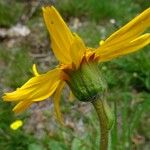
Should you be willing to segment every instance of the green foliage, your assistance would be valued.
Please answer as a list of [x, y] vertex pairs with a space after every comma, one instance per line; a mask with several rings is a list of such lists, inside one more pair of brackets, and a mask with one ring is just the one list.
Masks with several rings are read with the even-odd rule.
[[3, 46], [1, 47], [0, 48], [0, 56], [1, 60], [9, 66], [8, 68], [2, 68], [4, 69], [0, 71], [3, 71], [3, 76], [7, 76], [6, 80], [5, 81], [5, 85], [7, 85], [9, 87], [16, 88], [20, 86], [27, 80], [29, 74], [30, 76], [31, 74], [31, 69], [32, 65], [31, 61], [32, 62], [27, 53], [27, 49], [26, 51], [24, 47], [19, 48], [21, 49], [15, 48], [9, 49], [9, 50], [3, 47]]
[[49, 144], [49, 148], [52, 150], [66, 150], [67, 149], [65, 144], [60, 141], [50, 140], [51, 141], [47, 144]]
[[112, 62], [120, 72], [124, 71], [125, 72], [122, 76], [121, 79], [123, 82], [123, 78], [125, 78], [125, 74], [129, 76], [128, 79], [128, 84], [138, 91], [145, 91], [149, 92], [150, 90], [150, 69], [149, 71], [150, 65], [149, 56], [150, 54], [147, 47], [146, 49], [145, 47], [145, 51], [141, 51], [135, 54], [130, 55], [126, 57], [119, 59], [116, 60]]
[[23, 4], [21, 3], [17, 3], [13, 0], [14, 1], [6, 0], [4, 1], [0, 1], [0, 26], [9, 27], [12, 25], [14, 25], [16, 22], [17, 24], [17, 22], [21, 16], [23, 8]]
[[[129, 18], [132, 17], [133, 13], [134, 15], [140, 7], [140, 3], [136, 3], [131, 0], [122, 0], [124, 1], [116, 0], [105, 0], [107, 1], [101, 0], [81, 0], [83, 1], [77, 0], [57, 0], [56, 3], [57, 6], [64, 16], [68, 17], [70, 16], [82, 18], [84, 16], [86, 16], [88, 19], [96, 21], [96, 22], [100, 22], [102, 18], [103, 19], [105, 19], [105, 20], [110, 18], [121, 19], [123, 16], [124, 20]], [[127, 16], [124, 14], [128, 14]], [[130, 14], [132, 16], [129, 16]], [[127, 17], [128, 15], [128, 18], [125, 17]]]
[[83, 38], [86, 44], [90, 47], [98, 47], [99, 43], [99, 42], [101, 39], [101, 37], [105, 36], [106, 33], [103, 27], [101, 26], [96, 26], [98, 25], [94, 22], [86, 22], [88, 23], [84, 24], [79, 28], [78, 28], [76, 32]]
[[13, 150], [22, 150], [27, 149], [29, 143], [34, 141], [32, 137], [29, 135], [25, 133], [24, 133], [22, 129], [20, 129], [16, 131], [11, 130], [9, 126], [16, 118], [13, 113], [12, 111], [12, 107], [11, 105], [7, 103], [2, 101], [2, 99], [0, 99], [0, 130], [0, 148], [5, 148], [5, 150], [12, 150], [13, 147]]

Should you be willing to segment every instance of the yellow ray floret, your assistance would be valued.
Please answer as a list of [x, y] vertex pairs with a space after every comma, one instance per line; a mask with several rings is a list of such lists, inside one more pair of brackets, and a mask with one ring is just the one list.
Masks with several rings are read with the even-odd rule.
[[56, 117], [61, 124], [63, 124], [63, 120], [60, 109], [60, 103], [61, 93], [65, 84], [66, 83], [62, 81], [61, 83], [60, 81], [60, 83], [56, 90], [54, 94], [54, 107], [56, 115]]
[[143, 35], [142, 35], [132, 41], [127, 44], [125, 44], [121, 46], [115, 46], [115, 51], [112, 49], [109, 50], [105, 52], [99, 54], [100, 58], [100, 62], [108, 61], [114, 58], [125, 55], [129, 53], [131, 53], [138, 50], [142, 48], [150, 43], [150, 34], [148, 33]]
[[51, 45], [54, 53], [58, 60], [62, 63], [67, 64], [71, 62], [70, 51], [70, 45], [72, 44], [73, 40], [73, 36], [70, 30], [67, 26], [66, 24], [56, 9], [52, 6], [48, 7], [43, 7], [43, 14], [46, 25], [48, 30], [50, 34], [51, 40]]
[[21, 113], [21, 112], [26, 110], [32, 103], [33, 105], [33, 102], [31, 101], [26, 100], [24, 101], [20, 101], [13, 109], [14, 112], [17, 113]]
[[[107, 38], [100, 47], [96, 49], [95, 53], [100, 56], [100, 60], [101, 62], [110, 60], [119, 56], [125, 55], [129, 53], [131, 53], [149, 44], [149, 34], [141, 35], [150, 25], [150, 8], [149, 8], [142, 13], [127, 24]], [[141, 43], [136, 42], [132, 42], [135, 41], [137, 40]], [[144, 41], [145, 39], [146, 41], [146, 42]]]
[[36, 64], [33, 64], [32, 68], [34, 76], [39, 76], [39, 74], [37, 70]]
[[83, 41], [82, 40], [77, 34], [74, 34], [74, 40], [70, 47], [70, 54], [72, 61], [76, 67], [77, 68], [78, 68], [84, 55], [86, 52], [86, 48]]
[[61, 71], [59, 69], [55, 69], [51, 71], [50, 71], [45, 74], [40, 75], [32, 78], [27, 82], [20, 88], [19, 87], [16, 91], [9, 93], [5, 93], [5, 97], [4, 95], [3, 98], [5, 101], [40, 101], [45, 99], [52, 95], [54, 93], [56, 89], [59, 84], [60, 80], [60, 75]]
[[150, 8], [147, 9], [143, 12], [128, 23], [117, 31], [113, 33], [110, 37], [107, 38], [103, 44], [102, 48], [103, 47], [108, 47], [112, 45], [117, 44], [118, 46], [118, 44], [122, 45], [122, 43], [128, 43], [130, 41], [134, 40], [136, 38], [147, 29], [150, 25]]

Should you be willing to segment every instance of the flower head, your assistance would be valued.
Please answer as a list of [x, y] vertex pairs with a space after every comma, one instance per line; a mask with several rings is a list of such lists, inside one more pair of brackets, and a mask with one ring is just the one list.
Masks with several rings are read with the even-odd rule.
[[136, 51], [150, 43], [150, 33], [141, 34], [150, 26], [150, 7], [142, 13], [120, 29], [114, 33], [104, 41], [100, 42], [100, 47], [93, 49], [95, 48], [86, 47], [82, 39], [76, 34], [72, 33], [56, 9], [52, 6], [48, 7], [43, 7], [43, 14], [46, 25], [50, 34], [51, 42], [51, 46], [56, 57], [60, 63], [55, 69], [51, 70], [44, 74], [38, 74], [38, 73], [34, 64], [33, 68], [35, 77], [33, 77], [22, 86], [15, 91], [10, 93], [6, 93], [2, 98], [6, 101], [15, 101], [19, 103], [12, 109], [16, 112], [20, 112], [24, 110], [29, 107], [32, 103], [44, 100], [51, 96], [55, 97], [54, 98], [54, 104], [56, 112], [58, 118], [61, 119], [59, 104], [60, 100], [61, 92], [66, 84], [68, 84], [74, 94], [79, 100], [88, 101], [88, 99], [106, 90], [106, 85], [100, 77], [99, 78], [100, 74], [97, 68], [97, 63], [108, 61], [114, 58]]

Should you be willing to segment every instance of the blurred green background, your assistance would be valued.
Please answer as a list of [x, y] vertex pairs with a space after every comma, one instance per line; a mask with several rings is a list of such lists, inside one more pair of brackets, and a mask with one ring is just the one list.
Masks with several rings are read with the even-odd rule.
[[[14, 90], [23, 84], [32, 76], [32, 64], [36, 62], [39, 72], [43, 73], [54, 67], [58, 63], [50, 48], [49, 36], [43, 21], [42, 15], [41, 6], [53, 4], [60, 12], [65, 20], [73, 31], [78, 33], [84, 40], [88, 46], [97, 47], [100, 40], [105, 38], [145, 9], [150, 6], [150, 0], [62, 0], [45, 0], [41, 1], [13, 0], [0, 0], [0, 95], [2, 96], [4, 92]], [[62, 97], [61, 108], [65, 121], [66, 126], [62, 127], [57, 121], [54, 115], [53, 100], [49, 99], [32, 105], [27, 111], [17, 115], [11, 111], [15, 103], [7, 103], [0, 100], [0, 149], [7, 150], [97, 150], [99, 145], [99, 128], [96, 114], [92, 106], [88, 103], [82, 103], [77, 100], [71, 101], [68, 100], [69, 90], [65, 89]], [[150, 109], [150, 51], [148, 46], [141, 51], [135, 53], [100, 65], [100, 68], [104, 75], [108, 83], [108, 90], [107, 99], [116, 117], [115, 124], [111, 132], [111, 150], [150, 150], [150, 119], [149, 115]], [[15, 119], [20, 119], [25, 123], [22, 127], [15, 131], [11, 130], [9, 126]]]

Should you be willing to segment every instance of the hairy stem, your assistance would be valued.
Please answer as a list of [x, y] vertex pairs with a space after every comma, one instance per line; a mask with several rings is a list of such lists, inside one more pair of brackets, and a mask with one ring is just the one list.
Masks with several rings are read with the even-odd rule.
[[98, 99], [97, 99], [92, 102], [92, 103], [97, 113], [99, 119], [100, 129], [100, 135], [101, 133], [100, 140], [100, 150], [108, 150], [108, 146], [109, 130], [108, 123], [109, 125], [108, 120], [105, 110], [104, 105], [105, 105], [105, 101]]

